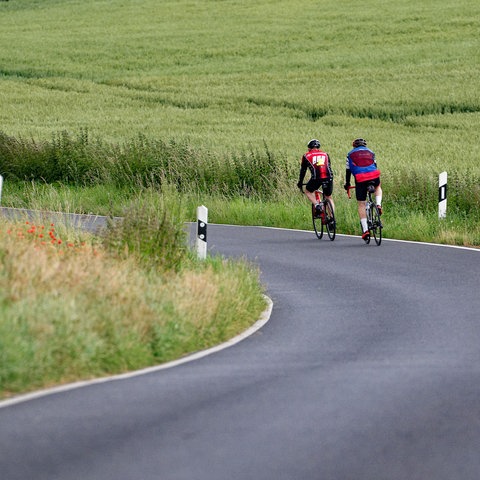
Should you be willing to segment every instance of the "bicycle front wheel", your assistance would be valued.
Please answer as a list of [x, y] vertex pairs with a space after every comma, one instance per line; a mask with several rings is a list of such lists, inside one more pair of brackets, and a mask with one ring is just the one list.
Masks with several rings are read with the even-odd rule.
[[322, 239], [323, 235], [323, 227], [322, 218], [316, 215], [316, 211], [314, 206], [312, 204], [312, 217], [313, 227], [316, 235], [318, 239]]
[[370, 209], [371, 211], [371, 219], [372, 225], [371, 230], [375, 241], [378, 247], [381, 243], [382, 239], [382, 230], [383, 226], [381, 221], [380, 214], [376, 205], [372, 205]]
[[336, 224], [333, 206], [330, 200], [324, 200], [325, 223], [327, 233], [330, 240], [333, 241], [336, 235]]

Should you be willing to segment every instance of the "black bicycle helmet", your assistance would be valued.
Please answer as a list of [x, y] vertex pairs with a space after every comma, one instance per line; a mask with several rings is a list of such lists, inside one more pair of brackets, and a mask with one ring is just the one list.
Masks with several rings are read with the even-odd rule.
[[313, 140], [310, 140], [307, 146], [309, 149], [320, 148], [321, 144], [320, 144], [319, 140], [315, 139], [311, 139]]
[[366, 147], [367, 145], [367, 141], [362, 138], [358, 138], [354, 140], [352, 144], [353, 147], [356, 148], [360, 146]]

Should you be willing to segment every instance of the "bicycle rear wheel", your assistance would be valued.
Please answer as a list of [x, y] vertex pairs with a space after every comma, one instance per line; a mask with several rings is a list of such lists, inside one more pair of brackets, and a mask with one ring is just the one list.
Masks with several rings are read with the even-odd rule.
[[377, 246], [381, 245], [382, 237], [382, 229], [383, 227], [378, 209], [376, 205], [372, 204], [370, 208], [371, 214], [371, 219], [372, 225], [371, 230]]
[[364, 240], [366, 244], [369, 244], [371, 239], [372, 233], [372, 229], [373, 223], [372, 219], [371, 204], [367, 200], [366, 207], [367, 222], [368, 232], [369, 234]]
[[312, 217], [313, 227], [316, 235], [318, 239], [322, 239], [323, 235], [323, 227], [322, 218], [316, 215], [315, 207], [312, 204]]
[[336, 235], [336, 224], [333, 206], [330, 200], [324, 200], [325, 223], [327, 233], [330, 240], [333, 241]]

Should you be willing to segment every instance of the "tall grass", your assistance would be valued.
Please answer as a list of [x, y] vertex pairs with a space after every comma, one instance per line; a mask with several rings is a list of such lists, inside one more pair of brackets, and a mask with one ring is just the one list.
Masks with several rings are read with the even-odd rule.
[[188, 254], [187, 239], [182, 220], [183, 216], [179, 211], [178, 205], [165, 205], [164, 197], [153, 192], [149, 192], [131, 204], [120, 219], [110, 218], [102, 238], [103, 244], [110, 252], [114, 252], [121, 259], [128, 258], [133, 255], [141, 262], [143, 268], [158, 270], [180, 270], [183, 265]]
[[263, 150], [240, 151], [222, 155], [205, 152], [183, 143], [150, 139], [140, 135], [121, 144], [111, 144], [91, 139], [85, 130], [75, 137], [64, 131], [54, 136], [52, 140], [39, 142], [31, 139], [17, 139], [0, 132], [0, 169], [7, 181], [28, 181], [65, 184], [79, 186], [109, 185], [118, 188], [129, 188], [133, 189], [173, 185], [180, 191], [209, 192], [232, 195], [243, 195], [258, 194], [269, 196], [288, 175], [289, 167], [284, 158], [275, 156], [265, 144]]

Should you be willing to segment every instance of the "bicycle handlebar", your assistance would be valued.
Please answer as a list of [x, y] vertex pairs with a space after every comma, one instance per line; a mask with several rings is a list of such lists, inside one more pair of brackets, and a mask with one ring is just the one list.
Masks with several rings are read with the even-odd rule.
[[347, 194], [349, 199], [351, 198], [351, 194], [350, 190], [353, 189], [355, 189], [355, 186], [349, 186], [347, 189]]
[[302, 183], [302, 187], [300, 189], [301, 192], [304, 193], [304, 191], [303, 187], [307, 185], [307, 183]]

